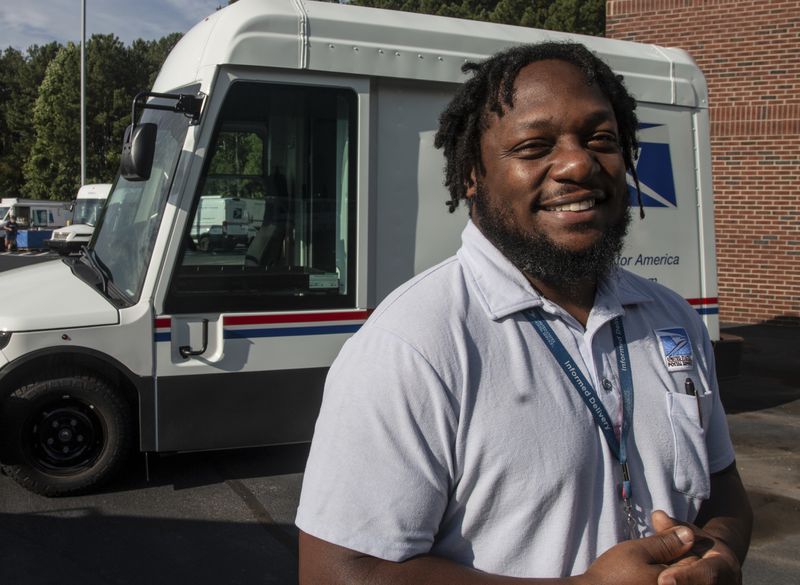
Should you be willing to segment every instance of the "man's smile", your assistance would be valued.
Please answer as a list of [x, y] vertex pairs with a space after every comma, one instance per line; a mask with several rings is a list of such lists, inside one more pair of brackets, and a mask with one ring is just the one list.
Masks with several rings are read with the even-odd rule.
[[556, 206], [543, 207], [543, 210], [548, 211], [564, 211], [575, 212], [584, 211], [593, 208], [595, 205], [595, 199], [592, 198], [576, 202], [569, 203]]
[[591, 194], [578, 197], [574, 195], [565, 197], [565, 196], [553, 197], [551, 201], [537, 206], [539, 210], [551, 212], [577, 212], [586, 211], [592, 209], [598, 204], [602, 203], [606, 198], [604, 193], [594, 190]]

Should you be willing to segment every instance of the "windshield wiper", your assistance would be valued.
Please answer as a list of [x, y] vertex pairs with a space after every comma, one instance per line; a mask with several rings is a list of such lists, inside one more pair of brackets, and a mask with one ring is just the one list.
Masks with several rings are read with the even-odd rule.
[[94, 250], [82, 246], [81, 251], [81, 258], [84, 263], [91, 267], [96, 274], [100, 277], [101, 285], [101, 289], [104, 295], [108, 296], [108, 285], [111, 278], [110, 271], [97, 256]]

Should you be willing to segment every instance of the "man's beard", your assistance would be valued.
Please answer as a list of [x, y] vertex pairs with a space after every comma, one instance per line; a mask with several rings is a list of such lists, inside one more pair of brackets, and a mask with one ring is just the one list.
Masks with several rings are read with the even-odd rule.
[[510, 208], [496, 205], [483, 185], [478, 182], [471, 213], [476, 216], [483, 234], [519, 269], [528, 276], [553, 286], [571, 286], [590, 278], [597, 282], [608, 275], [616, 266], [631, 219], [629, 204], [616, 223], [612, 224], [598, 241], [586, 250], [575, 252], [557, 244], [544, 234], [536, 232], [530, 233], [523, 231], [517, 226]]

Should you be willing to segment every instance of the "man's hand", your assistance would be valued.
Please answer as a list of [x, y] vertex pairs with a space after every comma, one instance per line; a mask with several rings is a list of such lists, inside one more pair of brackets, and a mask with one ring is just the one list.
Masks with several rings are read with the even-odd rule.
[[[675, 563], [660, 575], [659, 585], [739, 585], [742, 579], [741, 568], [748, 550], [752, 528], [752, 510], [734, 462], [726, 468], [711, 475], [711, 498], [702, 503], [694, 525], [686, 524], [694, 531], [696, 543], [690, 556]], [[655, 531], [673, 530], [677, 522], [662, 512], [654, 512], [653, 524]]]
[[656, 585], [659, 575], [670, 564], [683, 557], [694, 545], [694, 534], [689, 527], [676, 526], [649, 537], [616, 545], [599, 557], [583, 575], [561, 578], [520, 578], [492, 575], [463, 566], [449, 560], [429, 555], [421, 555], [402, 562], [391, 562], [366, 555], [319, 539], [300, 531], [299, 572], [301, 585], [365, 585], [369, 584], [416, 585], [423, 583], [430, 585], [524, 585]]
[[688, 527], [675, 525], [675, 527], [662, 531], [658, 534], [643, 539], [627, 541], [614, 546], [599, 557], [582, 576], [575, 578], [578, 585], [588, 584], [595, 585], [640, 585], [645, 583], [662, 584], [659, 577], [668, 565], [677, 562], [686, 555], [695, 544], [694, 532]]
[[679, 525], [687, 526], [693, 530], [695, 543], [688, 555], [674, 563], [660, 574], [657, 585], [739, 585], [741, 581], [741, 566], [735, 553], [726, 543], [698, 527], [687, 523], [680, 523], [661, 511], [655, 511], [652, 516], [653, 526], [657, 534], [670, 530]]

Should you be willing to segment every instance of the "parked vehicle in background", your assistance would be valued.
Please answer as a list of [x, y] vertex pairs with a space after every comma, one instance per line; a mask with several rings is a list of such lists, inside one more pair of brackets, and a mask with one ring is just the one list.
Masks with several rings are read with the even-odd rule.
[[79, 190], [72, 206], [72, 220], [65, 226], [54, 230], [50, 239], [45, 241], [48, 248], [62, 255], [78, 252], [82, 246], [88, 244], [91, 238], [97, 221], [103, 209], [112, 185], [107, 183], [83, 185]]
[[0, 202], [0, 225], [14, 215], [18, 226], [16, 242], [16, 249], [25, 250], [36, 250], [45, 248], [45, 241], [50, 238], [52, 230], [66, 225], [71, 217], [70, 206], [69, 202], [18, 198], [3, 198]]
[[208, 252], [218, 249], [231, 250], [238, 245], [244, 245], [248, 244], [249, 228], [248, 208], [246, 202], [237, 197], [227, 197], [219, 195], [203, 195], [200, 199], [191, 230], [191, 236], [198, 250]]
[[0, 222], [5, 220], [14, 215], [19, 226], [19, 230], [43, 230], [59, 228], [66, 225], [72, 216], [69, 202], [33, 199], [13, 198], [0, 199]]
[[[457, 251], [468, 216], [463, 208], [450, 215], [442, 179], [443, 156], [432, 146], [439, 115], [465, 77], [460, 66], [515, 44], [548, 40], [580, 41], [608, 62], [638, 99], [641, 153], [637, 167], [647, 219], [635, 217], [619, 264], [676, 290], [701, 313], [713, 340], [719, 339], [707, 87], [702, 73], [685, 51], [614, 40], [331, 3], [276, 0], [240, 0], [209, 16], [182, 37], [163, 65], [152, 92], [134, 99], [134, 124], [126, 132], [121, 169], [93, 238], [81, 256], [5, 272], [0, 310], [0, 459], [7, 474], [30, 490], [49, 495], [76, 493], [110, 477], [132, 446], [144, 452], [176, 452], [302, 442], [311, 439], [327, 370], [342, 346], [390, 290]], [[198, 250], [201, 234], [226, 220], [228, 230], [244, 228], [253, 236], [246, 249]]]

